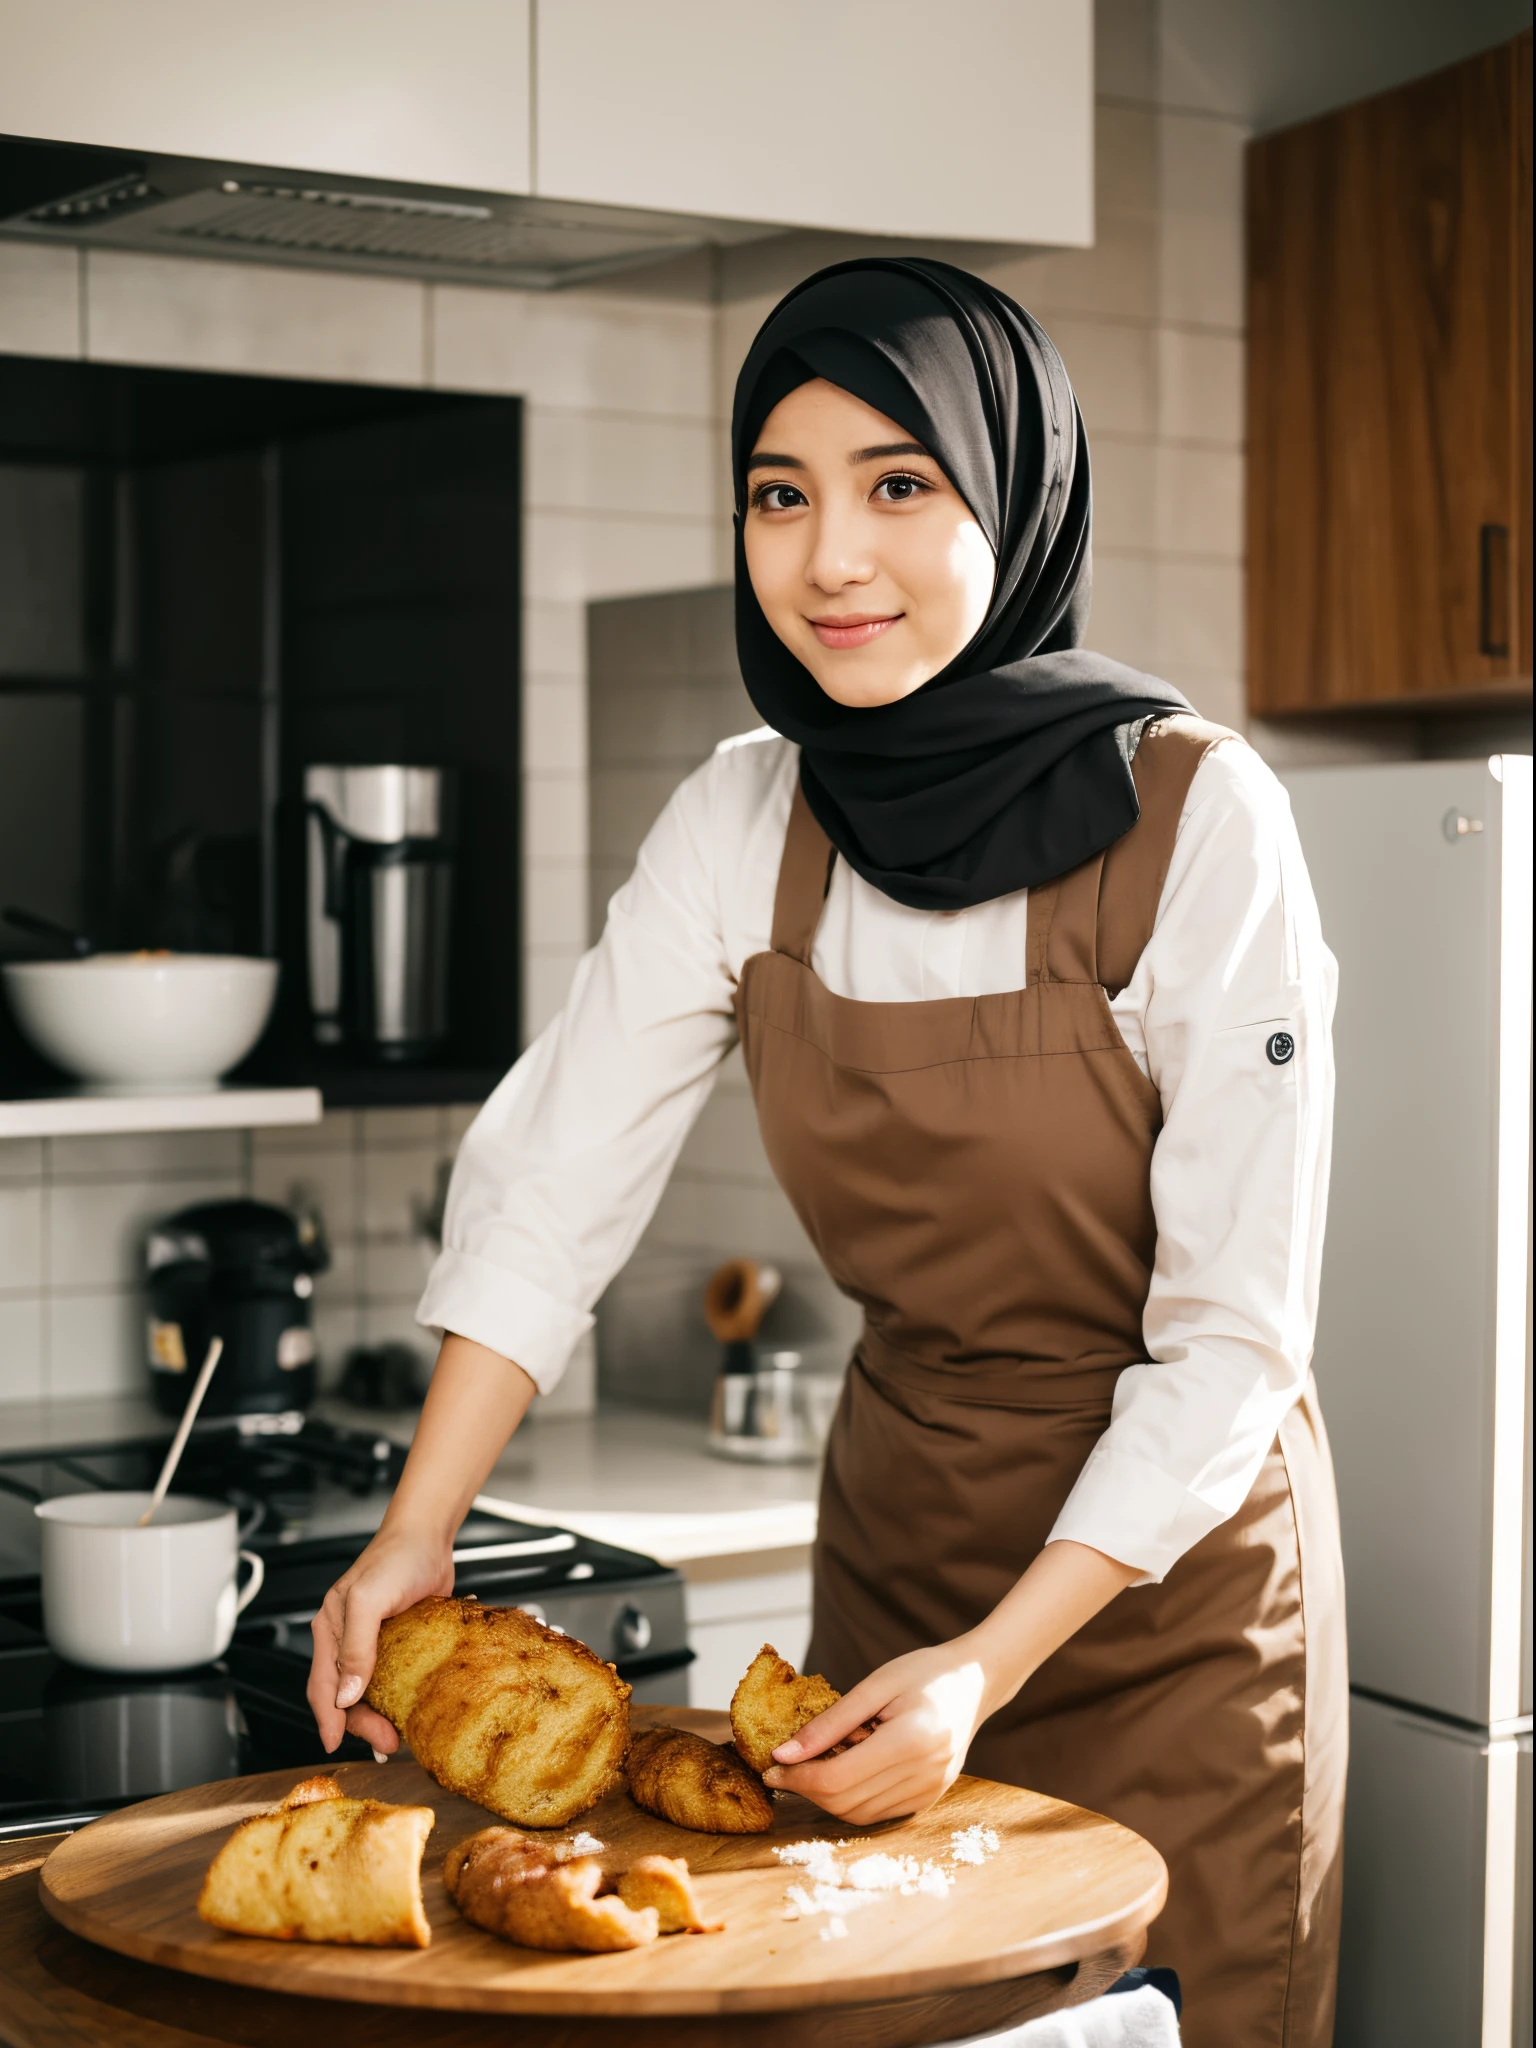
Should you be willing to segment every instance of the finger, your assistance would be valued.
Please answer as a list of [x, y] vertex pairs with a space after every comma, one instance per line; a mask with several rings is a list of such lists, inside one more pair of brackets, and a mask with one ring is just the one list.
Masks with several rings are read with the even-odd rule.
[[[892, 1742], [882, 1729], [877, 1736], [832, 1758], [821, 1758], [796, 1766], [773, 1766], [763, 1774], [764, 1783], [773, 1789], [795, 1792], [824, 1804], [828, 1797], [846, 1798], [893, 1767]], [[904, 1767], [912, 1767], [908, 1758]]]
[[326, 1753], [334, 1751], [345, 1731], [345, 1718], [336, 1703], [337, 1673], [337, 1620], [340, 1608], [340, 1598], [334, 1587], [311, 1622], [313, 1652], [306, 1696]]
[[372, 1676], [376, 1657], [378, 1627], [384, 1616], [384, 1604], [360, 1584], [350, 1589], [346, 1597], [341, 1639], [336, 1661], [335, 1706], [344, 1711], [353, 1707], [360, 1701]]
[[864, 1790], [853, 1809], [841, 1817], [859, 1826], [921, 1815], [937, 1803], [952, 1782], [954, 1774], [909, 1767], [891, 1773]]
[[374, 1709], [361, 1703], [346, 1712], [344, 1725], [348, 1731], [370, 1745], [374, 1751], [376, 1761], [382, 1761], [397, 1751], [400, 1745], [400, 1738], [393, 1725]]
[[911, 1810], [911, 1801], [915, 1796], [910, 1765], [902, 1764], [840, 1795], [833, 1794], [817, 1802], [838, 1818], [857, 1825], [867, 1825]]
[[784, 1764], [795, 1764], [816, 1756], [837, 1743], [848, 1739], [865, 1723], [876, 1718], [895, 1695], [890, 1684], [880, 1685], [878, 1671], [810, 1721], [794, 1736], [773, 1751], [775, 1760]]
[[902, 1786], [879, 1798], [861, 1805], [838, 1817], [848, 1825], [863, 1828], [878, 1826], [895, 1820], [909, 1818], [926, 1809], [932, 1802], [922, 1797], [907, 1786]]

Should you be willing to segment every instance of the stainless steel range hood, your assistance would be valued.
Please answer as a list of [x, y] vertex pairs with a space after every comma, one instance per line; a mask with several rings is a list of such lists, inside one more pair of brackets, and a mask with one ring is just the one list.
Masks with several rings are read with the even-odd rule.
[[0, 140], [0, 234], [169, 254], [198, 254], [532, 289], [576, 285], [703, 248], [757, 241], [783, 232], [778, 227], [538, 198], [451, 191], [162, 156], [133, 157], [34, 142]]

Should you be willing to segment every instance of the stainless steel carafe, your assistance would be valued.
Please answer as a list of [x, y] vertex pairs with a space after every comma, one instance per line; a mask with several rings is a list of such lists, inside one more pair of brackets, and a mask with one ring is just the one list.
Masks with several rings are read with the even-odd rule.
[[315, 1039], [388, 1060], [429, 1058], [449, 1033], [448, 976], [455, 833], [455, 778], [441, 767], [379, 766], [310, 766], [305, 772], [308, 855], [308, 942], [310, 998]]

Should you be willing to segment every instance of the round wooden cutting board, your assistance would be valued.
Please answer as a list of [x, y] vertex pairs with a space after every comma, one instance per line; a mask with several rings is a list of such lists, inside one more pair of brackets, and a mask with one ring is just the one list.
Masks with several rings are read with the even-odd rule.
[[[1134, 1954], [1166, 1895], [1166, 1867], [1146, 1841], [1111, 1820], [1027, 1791], [963, 1776], [927, 1815], [875, 1829], [849, 1829], [804, 1800], [780, 1797], [772, 1833], [746, 1837], [705, 1836], [681, 1830], [636, 1808], [622, 1788], [550, 1840], [570, 1840], [580, 1829], [602, 1840], [604, 1868], [617, 1872], [646, 1852], [686, 1857], [706, 1916], [726, 1922], [722, 1933], [664, 1938], [640, 1950], [604, 1955], [556, 1955], [514, 1947], [468, 1924], [447, 1897], [440, 1871], [449, 1848], [496, 1817], [440, 1789], [412, 1760], [342, 1765], [335, 1772], [349, 1794], [433, 1807], [437, 1818], [424, 1861], [423, 1891], [434, 1940], [427, 1950], [385, 1950], [282, 1943], [221, 1933], [198, 1920], [194, 1903], [210, 1861], [236, 1823], [272, 1807], [308, 1772], [293, 1768], [162, 1796], [96, 1821], [58, 1845], [42, 1870], [41, 1897], [49, 1913], [72, 1932], [126, 1956], [227, 1982], [321, 1998], [466, 2011], [569, 2016], [764, 2013], [891, 2001], [1016, 1979], [1113, 1952]], [[887, 1892], [843, 1915], [795, 1915], [786, 1888], [813, 1881], [775, 1856], [776, 1847], [818, 1839], [833, 1843], [843, 1864], [874, 1852], [948, 1864], [956, 1880], [943, 1897]], [[636, 1709], [636, 1727], [666, 1722], [724, 1740], [726, 1717], [683, 1709]], [[995, 1830], [1000, 1847], [980, 1866], [954, 1862], [953, 1835], [978, 1824]]]

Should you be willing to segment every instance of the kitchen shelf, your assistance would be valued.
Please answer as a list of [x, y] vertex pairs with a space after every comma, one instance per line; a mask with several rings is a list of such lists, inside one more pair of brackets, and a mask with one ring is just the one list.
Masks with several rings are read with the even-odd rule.
[[323, 1106], [320, 1090], [313, 1087], [231, 1088], [179, 1094], [101, 1095], [78, 1092], [0, 1100], [0, 1139], [96, 1135], [314, 1124], [320, 1120]]
[[321, 1093], [326, 1109], [397, 1108], [482, 1102], [500, 1082], [512, 1060], [495, 1066], [461, 1063], [434, 1065], [345, 1064], [342, 1060], [302, 1055], [251, 1061], [249, 1071], [234, 1076], [235, 1086], [247, 1082], [254, 1087], [311, 1087]]

